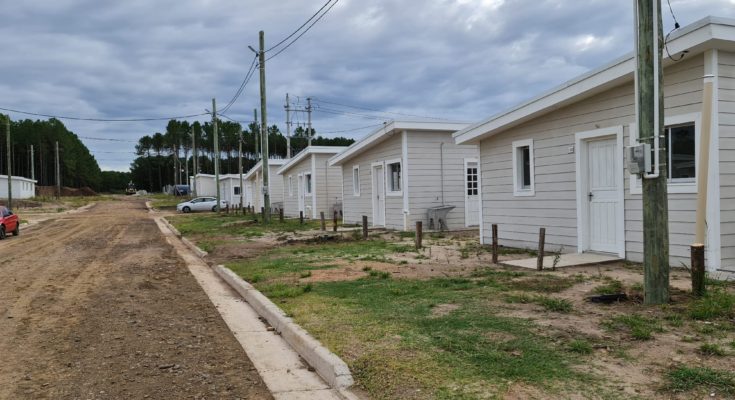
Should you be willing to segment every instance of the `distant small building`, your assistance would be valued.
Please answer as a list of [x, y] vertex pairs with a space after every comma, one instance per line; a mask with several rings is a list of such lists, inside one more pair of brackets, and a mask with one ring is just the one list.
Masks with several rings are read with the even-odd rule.
[[347, 147], [333, 146], [309, 146], [292, 158], [277, 171], [282, 181], [284, 189], [283, 202], [284, 215], [291, 217], [298, 217], [302, 211], [306, 218], [318, 218], [321, 212], [324, 212], [327, 218], [331, 218], [333, 212], [341, 210], [342, 200], [342, 168], [338, 166], [329, 166], [329, 158], [347, 149]]
[[[12, 197], [15, 199], [26, 199], [35, 197], [36, 187], [37, 180], [16, 176], [12, 176], [11, 180], [12, 184]], [[8, 199], [8, 175], [0, 175], [0, 198]]]
[[[220, 176], [219, 186], [220, 184], [220, 198], [231, 205], [239, 205], [242, 191], [240, 187], [240, 174], [224, 174]], [[215, 176], [210, 174], [196, 174], [196, 196], [216, 196]], [[193, 186], [194, 177], [190, 177]], [[248, 204], [246, 199], [243, 205], [247, 206]], [[243, 183], [245, 181], [244, 174], [243, 175]]]
[[[258, 161], [244, 176], [247, 203], [244, 206], [251, 206], [258, 210], [264, 205], [263, 186], [263, 176], [262, 161]], [[282, 207], [283, 199], [283, 182], [277, 174], [278, 169], [284, 165], [289, 160], [281, 159], [269, 159], [269, 189], [271, 208], [278, 208]]]

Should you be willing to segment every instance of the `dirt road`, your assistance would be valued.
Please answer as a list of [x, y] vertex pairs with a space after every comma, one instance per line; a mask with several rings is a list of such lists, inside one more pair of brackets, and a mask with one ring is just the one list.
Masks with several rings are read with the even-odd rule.
[[0, 399], [120, 399], [124, 398], [211, 399], [272, 399], [252, 364], [186, 267], [165, 241], [140, 199], [98, 203], [89, 211], [44, 222], [0, 244]]

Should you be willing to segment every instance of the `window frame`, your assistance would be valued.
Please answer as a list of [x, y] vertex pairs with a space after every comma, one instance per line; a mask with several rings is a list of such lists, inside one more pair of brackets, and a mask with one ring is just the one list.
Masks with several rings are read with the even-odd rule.
[[288, 185], [289, 197], [293, 197], [293, 175], [288, 175]]
[[310, 196], [312, 195], [313, 187], [312, 188], [313, 184], [312, 174], [311, 172], [307, 172], [303, 174], [304, 178], [304, 195], [306, 196]]
[[[403, 186], [405, 181], [404, 176], [404, 172], [402, 159], [398, 158], [398, 159], [385, 160], [385, 172], [386, 196], [403, 196]], [[393, 175], [391, 169], [391, 165], [399, 164], [399, 190], [393, 190], [393, 186], [392, 181]]]
[[234, 186], [233, 184], [233, 195], [237, 196], [241, 196], [242, 195], [242, 191], [240, 187], [241, 186]]
[[361, 193], [360, 183], [360, 169], [359, 165], [354, 165], [352, 168], [352, 180], [353, 192], [353, 196], [358, 197], [359, 197]]
[[[533, 139], [525, 139], [525, 140], [512, 141], [512, 159], [513, 181], [513, 193], [515, 197], [522, 197], [535, 196], [535, 160], [534, 143]], [[527, 188], [523, 187], [521, 180], [523, 179], [523, 166], [520, 164], [524, 161], [520, 156], [520, 152], [524, 147], [528, 147], [529, 155], [529, 170], [530, 184]]]
[[[675, 179], [673, 180], [668, 177], [668, 168], [667, 171], [667, 191], [671, 194], [686, 194], [697, 193], [697, 184], [699, 177], [698, 167], [699, 163], [700, 133], [701, 125], [701, 113], [690, 113], [665, 117], [664, 128], [668, 127], [684, 125], [694, 123], [695, 147], [695, 178]], [[642, 194], [642, 184], [638, 175], [629, 174], [629, 190], [630, 194], [638, 195]], [[639, 145], [638, 138], [637, 124], [634, 122], [628, 125], [629, 137], [629, 146]], [[627, 169], [627, 163], [625, 168]]]

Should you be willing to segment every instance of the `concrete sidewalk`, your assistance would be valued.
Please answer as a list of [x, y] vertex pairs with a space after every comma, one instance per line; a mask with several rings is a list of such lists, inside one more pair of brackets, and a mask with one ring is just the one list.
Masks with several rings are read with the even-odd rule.
[[[613, 262], [621, 260], [619, 257], [611, 255], [590, 253], [571, 253], [567, 254], [562, 254], [556, 266], [558, 268], [581, 266]], [[501, 262], [502, 265], [531, 269], [537, 269], [537, 257], [517, 260], [512, 260]], [[545, 256], [543, 260], [544, 269], [549, 269], [553, 267], [555, 255], [550, 256]]]

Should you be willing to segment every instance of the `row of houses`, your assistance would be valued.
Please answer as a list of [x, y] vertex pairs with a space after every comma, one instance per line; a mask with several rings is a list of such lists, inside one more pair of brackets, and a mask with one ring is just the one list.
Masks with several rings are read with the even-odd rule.
[[[498, 224], [500, 245], [535, 248], [539, 227], [546, 227], [546, 247], [567, 252], [603, 252], [634, 261], [643, 261], [641, 180], [627, 171], [625, 149], [636, 143], [635, 57], [631, 53], [506, 111], [474, 124], [396, 121], [382, 127], [346, 148], [310, 147], [290, 160], [271, 160], [271, 197], [291, 217], [303, 212], [314, 219], [319, 213], [342, 209], [345, 223], [359, 223], [365, 214], [371, 226], [411, 231], [417, 221], [438, 227], [444, 224], [450, 229], [477, 227], [482, 244], [491, 241], [491, 224]], [[708, 178], [707, 225], [707, 263], [709, 270], [735, 270], [735, 20], [709, 17], [679, 30], [669, 38], [668, 49], [671, 54], [687, 54], [681, 61], [664, 60], [665, 134], [662, 140], [668, 153], [663, 163], [668, 179], [671, 265], [688, 264], [695, 223], [697, 180]], [[709, 173], [706, 178], [698, 174], [699, 138], [702, 125], [703, 83], [705, 75], [713, 80]], [[262, 203], [259, 164], [246, 174], [245, 203], [259, 207]], [[240, 187], [230, 181], [225, 199], [239, 203]]]

